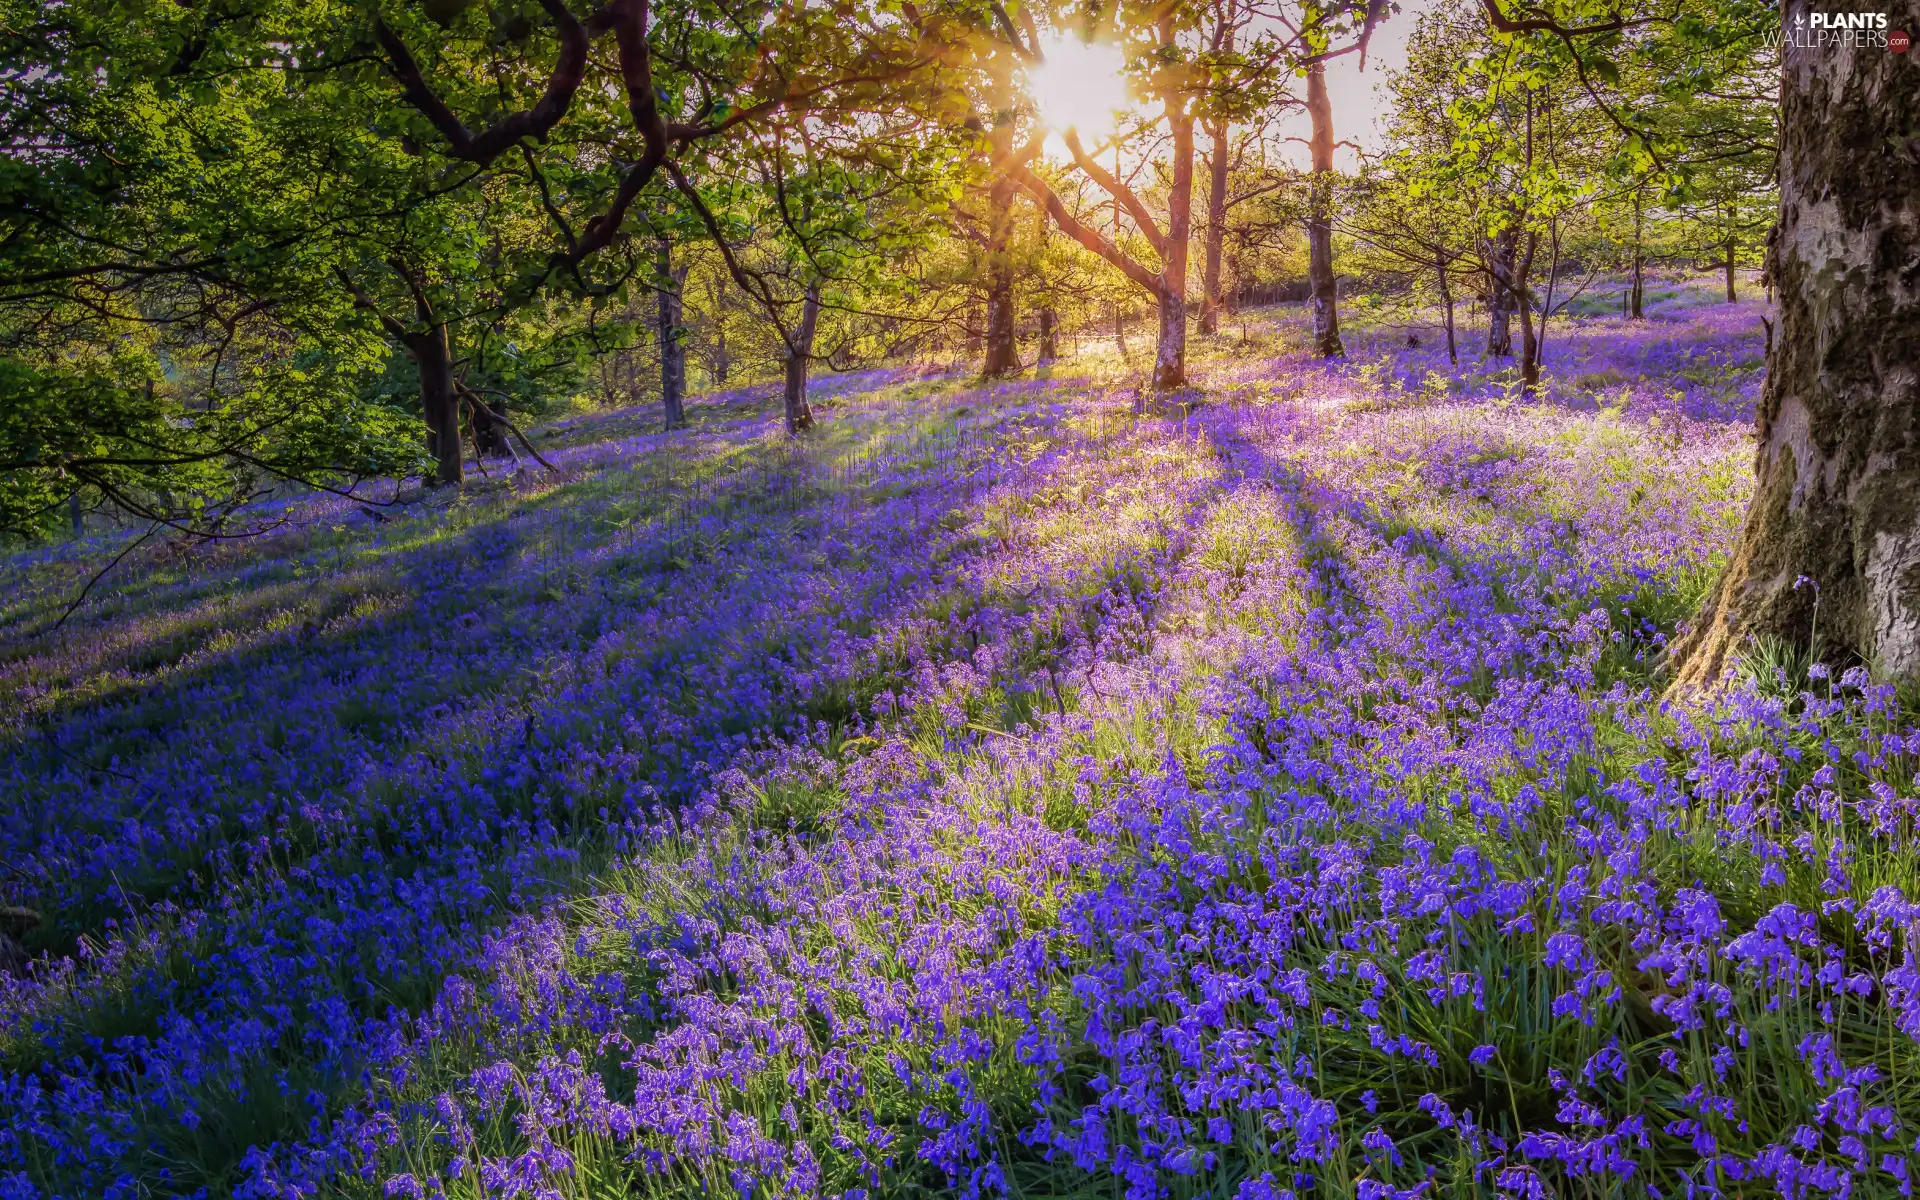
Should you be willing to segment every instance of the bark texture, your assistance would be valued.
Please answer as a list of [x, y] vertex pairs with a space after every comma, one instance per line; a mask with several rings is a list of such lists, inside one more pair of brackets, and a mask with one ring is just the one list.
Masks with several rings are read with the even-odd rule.
[[1043, 308], [1039, 314], [1039, 341], [1038, 358], [1040, 362], [1051, 362], [1059, 357], [1058, 348], [1056, 318], [1052, 308]]
[[1164, 98], [1172, 137], [1173, 160], [1168, 203], [1168, 223], [1165, 237], [1159, 295], [1160, 325], [1152, 386], [1159, 392], [1186, 388], [1187, 290], [1194, 157], [1193, 120], [1185, 98], [1169, 90]]
[[[1805, 647], [1833, 666], [1857, 659], [1898, 680], [1920, 677], [1920, 142], [1913, 123], [1920, 106], [1920, 70], [1908, 57], [1872, 47], [1804, 48], [1782, 47], [1780, 213], [1769, 266], [1779, 288], [1779, 314], [1758, 421], [1757, 486], [1740, 542], [1692, 630], [1674, 644], [1675, 688], [1712, 685], [1757, 634]], [[1888, 12], [1891, 29], [1920, 27], [1920, 0], [1902, 0]], [[1784, 18], [1806, 15], [1806, 0], [1790, 0]]]
[[1312, 331], [1316, 352], [1325, 358], [1345, 355], [1339, 331], [1336, 278], [1332, 258], [1333, 144], [1332, 110], [1323, 61], [1309, 67], [1307, 107], [1311, 123], [1309, 142], [1312, 172], [1309, 214], [1307, 222]]
[[1175, 390], [1186, 386], [1185, 360], [1186, 304], [1184, 297], [1170, 294], [1162, 296], [1159, 308], [1159, 334], [1154, 373], [1154, 387], [1156, 391]]
[[1526, 236], [1526, 249], [1517, 261], [1512, 272], [1512, 289], [1509, 295], [1509, 308], [1519, 314], [1522, 332], [1521, 372], [1523, 388], [1530, 393], [1537, 385], [1540, 375], [1541, 351], [1540, 330], [1535, 326], [1530, 289], [1531, 270], [1538, 247], [1538, 233], [1530, 231]]
[[687, 272], [685, 266], [675, 270], [672, 260], [670, 242], [662, 238], [658, 246], [658, 272], [661, 277], [658, 294], [657, 326], [664, 425], [668, 431], [685, 427], [686, 353], [682, 323], [682, 289]]
[[[1005, 172], [996, 172], [988, 188], [988, 228], [986, 249], [987, 287], [985, 345], [982, 374], [990, 379], [1018, 371], [1020, 366], [1017, 347], [1013, 265], [1009, 258], [1008, 247], [1012, 226], [1016, 183]], [[989, 137], [994, 161], [1003, 161], [1013, 153], [1014, 127], [1009, 96], [1008, 105], [997, 112]], [[1004, 62], [995, 65], [997, 90], [1003, 97], [1012, 90]]]
[[803, 303], [802, 316], [786, 358], [784, 384], [784, 408], [787, 431], [791, 434], [812, 427], [813, 418], [807, 398], [809, 371], [820, 306], [820, 296], [818, 284], [808, 286]]
[[445, 324], [433, 323], [423, 331], [409, 334], [406, 340], [408, 350], [416, 365], [427, 431], [427, 449], [436, 460], [435, 484], [459, 486], [463, 483], [463, 440], [457, 400], [453, 384], [450, 349]]
[[1004, 264], [994, 264], [989, 271], [989, 288], [986, 311], [985, 350], [981, 373], [990, 378], [1017, 372], [1020, 368], [1017, 348], [1012, 273]]
[[1229, 124], [1224, 120], [1215, 120], [1207, 126], [1210, 137], [1209, 183], [1203, 265], [1203, 298], [1199, 329], [1202, 334], [1217, 334], [1222, 305], [1221, 276], [1226, 219], [1230, 161]]
[[1510, 357], [1513, 352], [1511, 328], [1513, 268], [1517, 239], [1517, 229], [1509, 228], [1487, 241], [1483, 250], [1489, 278], [1487, 303], [1489, 319], [1486, 353], [1487, 357]]
[[1645, 262], [1643, 216], [1640, 198], [1636, 192], [1634, 200], [1634, 235], [1629, 295], [1629, 319], [1643, 319], [1644, 281]]

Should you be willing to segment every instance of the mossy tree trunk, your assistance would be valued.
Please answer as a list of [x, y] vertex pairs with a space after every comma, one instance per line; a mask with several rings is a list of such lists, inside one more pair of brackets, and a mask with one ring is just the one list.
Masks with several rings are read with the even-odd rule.
[[[1920, 106], [1920, 69], [1906, 57], [1873, 47], [1804, 49], [1782, 47], [1780, 216], [1769, 254], [1781, 301], [1758, 422], [1757, 485], [1743, 534], [1693, 629], [1675, 643], [1676, 688], [1713, 684], [1756, 634], [1807, 647], [1832, 666], [1862, 660], [1895, 679], [1920, 677], [1920, 142], [1913, 123]], [[1902, 0], [1889, 15], [1891, 28], [1920, 27], [1920, 1]], [[1804, 15], [1805, 0], [1789, 0], [1785, 20]]]

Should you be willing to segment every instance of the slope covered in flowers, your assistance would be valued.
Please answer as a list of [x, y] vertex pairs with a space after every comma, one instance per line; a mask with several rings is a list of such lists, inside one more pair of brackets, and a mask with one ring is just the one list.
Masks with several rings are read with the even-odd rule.
[[488, 488], [452, 507], [384, 521], [335, 500], [299, 505], [290, 530], [256, 544], [141, 562], [61, 632], [45, 628], [104, 548], [16, 559], [6, 584], [0, 898], [38, 913], [29, 971], [0, 978], [0, 1196], [891, 1196], [912, 1194], [1157, 1196], [1903, 1195], [1920, 1116], [1912, 797], [1920, 738], [1889, 691], [1775, 654], [1715, 699], [1663, 704], [1650, 664], [1731, 543], [1747, 498], [1761, 310], [1681, 299], [1644, 324], [1602, 319], [1553, 330], [1542, 396], [1381, 327], [1332, 369], [1304, 357], [1291, 316], [1266, 313], [1203, 351], [1204, 391], [1177, 405], [1141, 405], [1118, 363], [1090, 357], [990, 390], [957, 376], [892, 371], [840, 378], [819, 436], [790, 447], [756, 393], [709, 397], [694, 435], [667, 440], [614, 413], [549, 432], [567, 479]]

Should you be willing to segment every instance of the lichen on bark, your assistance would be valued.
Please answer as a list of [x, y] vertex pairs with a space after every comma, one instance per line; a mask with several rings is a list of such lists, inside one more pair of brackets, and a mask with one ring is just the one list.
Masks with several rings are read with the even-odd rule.
[[[1780, 304], [1757, 425], [1756, 490], [1741, 538], [1691, 630], [1677, 639], [1671, 655], [1676, 689], [1713, 685], [1757, 636], [1777, 638], [1835, 666], [1866, 662], [1888, 678], [1920, 679], [1920, 138], [1920, 61], [1870, 46], [1783, 48], [1779, 222], [1768, 251]], [[1906, 0], [1889, 14], [1890, 28], [1920, 27], [1920, 0]], [[1790, 0], [1782, 19], [1805, 16], [1805, 0]]]

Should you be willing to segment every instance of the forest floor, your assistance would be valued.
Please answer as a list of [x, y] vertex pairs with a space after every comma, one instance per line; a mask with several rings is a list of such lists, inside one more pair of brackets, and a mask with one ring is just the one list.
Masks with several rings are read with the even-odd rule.
[[256, 540], [131, 555], [60, 628], [53, 622], [117, 546], [90, 541], [12, 558], [0, 578], [0, 914], [32, 962], [0, 977], [0, 1198], [182, 1195], [540, 1196], [1478, 1196], [1904, 1193], [1920, 1111], [1914, 779], [1920, 743], [1890, 691], [1759, 646], [1718, 696], [1662, 700], [1656, 658], [1733, 543], [1748, 496], [1764, 309], [1685, 282], [1661, 291], [1647, 321], [1583, 316], [1549, 332], [1546, 389], [1523, 397], [1507, 371], [1355, 312], [1344, 364], [1308, 358], [1298, 308], [1259, 311], [1195, 346], [1193, 394], [1142, 402], [1131, 362], [1097, 351], [991, 388], [957, 373], [891, 368], [820, 380], [821, 426], [796, 445], [781, 436], [768, 388], [698, 398], [692, 431], [663, 436], [643, 410], [582, 415], [535, 432], [563, 474], [483, 477], [463, 494], [384, 511], [325, 496], [287, 504], [287, 527]]

